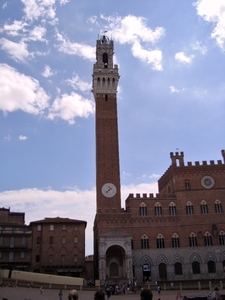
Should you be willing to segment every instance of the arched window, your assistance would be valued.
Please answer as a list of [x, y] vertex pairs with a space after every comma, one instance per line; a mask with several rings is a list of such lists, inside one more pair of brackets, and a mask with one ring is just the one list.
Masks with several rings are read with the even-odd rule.
[[174, 271], [175, 275], [182, 275], [183, 273], [182, 268], [182, 264], [180, 262], [176, 262], [174, 265]]
[[210, 233], [208, 232], [206, 232], [204, 236], [205, 247], [206, 246], [212, 246], [212, 237]]
[[141, 203], [141, 205], [139, 207], [139, 215], [142, 216], [147, 216], [147, 207], [145, 203]]
[[189, 236], [189, 243], [190, 247], [197, 247], [197, 238], [195, 234], [193, 233], [192, 232]]
[[107, 53], [103, 53], [103, 60], [104, 68], [108, 68], [108, 54]]
[[176, 206], [172, 201], [169, 205], [169, 214], [172, 215], [176, 215]]
[[200, 274], [200, 263], [198, 261], [194, 261], [192, 264], [192, 270], [193, 274]]
[[202, 200], [200, 205], [201, 213], [202, 214], [208, 214], [208, 206], [205, 200]]
[[165, 248], [164, 242], [164, 238], [163, 235], [159, 234], [157, 237], [157, 248]]
[[217, 199], [215, 202], [215, 213], [222, 213], [223, 212], [222, 207], [221, 201]]
[[141, 239], [141, 248], [144, 249], [149, 249], [149, 240], [147, 236], [148, 235], [143, 235]]
[[208, 273], [216, 273], [216, 266], [214, 261], [208, 261], [207, 265], [208, 267]]
[[185, 189], [188, 190], [190, 189], [190, 184], [189, 180], [186, 180], [185, 183]]
[[189, 200], [186, 205], [186, 214], [189, 215], [193, 215], [194, 214], [194, 210], [193, 205]]
[[161, 216], [162, 214], [162, 206], [160, 205], [161, 204], [157, 202], [155, 205], [154, 209], [155, 211], [155, 215], [157, 216]]
[[225, 232], [224, 231], [220, 231], [219, 236], [219, 241], [220, 245], [225, 245]]
[[179, 248], [180, 246], [180, 242], [179, 237], [175, 232], [172, 237], [172, 247], [175, 248]]

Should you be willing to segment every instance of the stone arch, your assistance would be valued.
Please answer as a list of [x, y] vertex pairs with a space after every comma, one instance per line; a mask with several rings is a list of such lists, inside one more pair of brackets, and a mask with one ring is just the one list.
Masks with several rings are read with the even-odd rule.
[[211, 261], [215, 261], [216, 263], [217, 260], [215, 255], [211, 252], [210, 252], [206, 255], [205, 260], [205, 262]]
[[201, 257], [196, 253], [193, 253], [190, 257], [189, 261], [191, 265], [192, 263], [192, 262], [196, 261], [200, 263], [202, 263]]
[[158, 266], [161, 262], [162, 263], [169, 264], [167, 257], [163, 255], [161, 255], [157, 258], [156, 262]]
[[180, 255], [176, 254], [173, 259], [174, 263], [180, 262], [181, 264], [183, 261], [183, 259]]
[[146, 263], [150, 263], [148, 264], [153, 265], [152, 259], [147, 255], [145, 255], [141, 258], [140, 265], [144, 265]]
[[125, 250], [122, 246], [116, 245], [110, 245], [106, 250], [106, 277], [112, 279], [121, 278], [125, 277]]

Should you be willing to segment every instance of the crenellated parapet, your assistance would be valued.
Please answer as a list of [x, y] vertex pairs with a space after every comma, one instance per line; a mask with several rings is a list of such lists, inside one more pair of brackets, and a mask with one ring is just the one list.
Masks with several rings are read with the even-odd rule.
[[130, 193], [128, 197], [127, 196], [127, 200], [130, 199], [139, 199], [137, 200], [144, 199], [142, 200], [147, 199], [149, 199], [156, 200], [160, 198], [162, 199], [164, 198], [168, 198], [175, 197], [171, 194], [162, 194], [156, 193], [155, 195], [152, 193], [146, 194], [148, 193], [139, 194], [141, 193], [135, 193], [137, 194]]
[[[188, 188], [190, 191], [190, 181], [192, 181], [191, 186], [194, 187], [197, 179], [199, 181], [202, 176], [207, 175], [212, 172], [220, 172], [224, 170], [225, 160], [225, 150], [221, 150], [221, 155], [222, 153], [223, 160], [216, 160], [218, 161], [210, 160], [208, 163], [206, 160], [202, 161], [188, 162], [185, 165], [184, 158], [184, 152], [180, 152], [170, 153], [171, 163], [169, 167], [160, 178], [158, 181], [159, 192], [161, 193], [168, 192], [169, 189], [173, 193], [180, 188]], [[180, 185], [178, 188], [178, 181], [180, 181]], [[193, 183], [193, 177], [195, 182]]]
[[225, 164], [225, 150], [221, 150], [221, 152], [223, 159], [223, 163], [222, 160], [217, 160], [217, 162], [213, 161], [215, 160], [210, 160], [209, 162], [205, 161], [205, 160], [201, 162], [199, 161], [195, 161], [194, 163], [190, 162], [187, 162], [187, 165], [185, 165], [184, 160], [184, 152], [177, 152], [173, 153], [173, 152], [170, 153], [171, 163], [172, 166], [179, 167], [188, 166], [186, 167], [193, 166], [213, 166], [218, 165]]
[[172, 164], [173, 166], [177, 166], [177, 163], [179, 166], [183, 166], [184, 164], [184, 152], [174, 152], [176, 153], [171, 152], [170, 155], [171, 161], [172, 159]]

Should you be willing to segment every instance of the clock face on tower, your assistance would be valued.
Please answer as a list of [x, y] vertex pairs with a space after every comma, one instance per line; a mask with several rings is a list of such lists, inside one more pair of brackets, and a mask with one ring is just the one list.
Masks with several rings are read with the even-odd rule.
[[105, 183], [102, 187], [102, 193], [105, 197], [110, 198], [114, 196], [116, 194], [117, 190], [115, 185], [111, 183]]

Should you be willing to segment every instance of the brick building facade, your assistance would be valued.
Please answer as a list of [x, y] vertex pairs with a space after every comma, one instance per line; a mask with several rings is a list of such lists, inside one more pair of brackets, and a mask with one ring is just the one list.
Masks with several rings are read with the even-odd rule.
[[130, 194], [126, 200], [124, 209], [121, 208], [117, 112], [117, 86], [119, 78], [118, 66], [113, 64], [114, 44], [106, 36], [102, 36], [96, 43], [96, 62], [93, 69], [93, 93], [96, 104], [96, 197], [97, 210], [94, 223], [94, 255], [95, 277], [101, 280], [102, 285], [106, 282], [142, 280], [156, 281], [161, 280], [182, 280], [220, 278], [224, 277], [225, 263], [225, 152], [222, 149], [222, 159], [216, 163], [214, 161], [206, 162], [184, 163], [184, 153], [170, 153], [171, 163], [168, 169], [158, 181], [158, 193], [155, 197], [153, 194]]
[[85, 232], [87, 221], [76, 220], [65, 218], [46, 218], [42, 220], [31, 222], [29, 226], [24, 224], [25, 217], [25, 213], [16, 213], [4, 208], [0, 208], [0, 269], [20, 270], [62, 275], [78, 277], [84, 277], [86, 272], [85, 269]]
[[3, 268], [11, 269], [9, 270], [15, 269], [27, 271], [30, 270], [31, 252], [31, 230], [29, 226], [26, 226], [24, 222], [25, 218], [25, 213], [17, 212], [10, 212], [10, 209], [0, 208], [0, 268], [5, 269]]
[[32, 231], [32, 257], [31, 261], [32, 271], [51, 274], [49, 273], [69, 276], [80, 277], [84, 276], [85, 272], [85, 230], [87, 223], [86, 221], [82, 221], [65, 218], [58, 218], [48, 218], [30, 223]]

